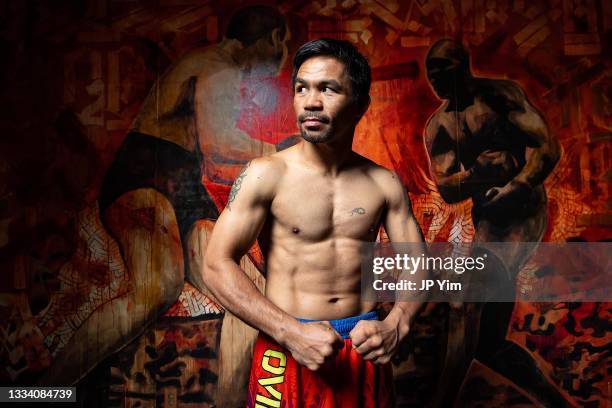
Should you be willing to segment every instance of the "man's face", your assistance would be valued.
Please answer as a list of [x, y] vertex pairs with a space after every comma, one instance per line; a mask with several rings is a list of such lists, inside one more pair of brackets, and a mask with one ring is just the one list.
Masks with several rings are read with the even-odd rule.
[[307, 141], [313, 143], [323, 143], [338, 139], [350, 132], [351, 134], [359, 116], [357, 105], [353, 97], [351, 83], [344, 63], [333, 57], [325, 56], [318, 56], [306, 60], [300, 67], [297, 73], [294, 89], [294, 109], [296, 114], [298, 127], [303, 138]]
[[459, 74], [460, 62], [453, 59], [443, 58], [430, 58], [426, 61], [427, 75], [428, 79], [437, 95], [443, 99], [448, 99], [453, 95], [456, 88], [456, 83], [454, 82], [461, 79]]

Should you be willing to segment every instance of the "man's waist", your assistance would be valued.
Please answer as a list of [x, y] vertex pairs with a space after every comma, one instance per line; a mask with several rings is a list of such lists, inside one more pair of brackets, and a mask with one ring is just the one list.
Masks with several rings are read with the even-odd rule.
[[[364, 314], [338, 319], [328, 320], [331, 326], [339, 333], [341, 337], [345, 339], [349, 337], [349, 334], [359, 321], [364, 320], [379, 320], [379, 316], [377, 310], [372, 311]], [[323, 320], [317, 320], [297, 318], [297, 320], [303, 323], [322, 321]]]

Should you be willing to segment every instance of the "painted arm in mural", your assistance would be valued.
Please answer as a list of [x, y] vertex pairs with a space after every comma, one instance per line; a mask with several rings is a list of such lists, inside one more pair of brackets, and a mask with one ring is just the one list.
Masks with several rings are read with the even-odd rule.
[[199, 75], [196, 84], [195, 109], [195, 121], [201, 150], [206, 159], [206, 163], [217, 169], [220, 174], [215, 174], [223, 179], [230, 180], [234, 179], [244, 164], [255, 157], [268, 155], [277, 151], [274, 145], [253, 138], [237, 126], [240, 114], [240, 76], [237, 68], [226, 68], [213, 73], [205, 72]]
[[269, 208], [274, 197], [278, 182], [283, 173], [284, 165], [270, 156], [253, 160], [245, 167], [234, 183], [226, 208], [220, 216], [215, 226], [206, 251], [202, 275], [210, 290], [220, 303], [245, 322], [267, 334], [290, 351], [297, 362], [313, 370], [317, 369], [344, 341], [331, 327], [328, 322], [301, 323], [273, 303], [260, 292], [239, 265], [240, 260], [257, 238], [269, 213]]
[[[417, 313], [425, 300], [426, 292], [423, 292], [419, 295], [410, 295], [410, 301], [396, 301], [388, 316], [383, 321], [365, 320], [359, 321], [350, 334], [353, 345], [358, 353], [364, 355], [364, 359], [383, 364], [388, 363], [397, 350], [399, 344], [409, 331]], [[412, 212], [410, 202], [406, 192], [398, 176], [394, 173], [387, 171], [381, 174], [378, 185], [384, 193], [387, 203], [387, 208], [383, 220], [384, 228], [392, 243], [409, 243], [420, 244], [418, 250], [414, 249], [418, 256], [425, 252], [424, 238]], [[428, 270], [422, 269], [409, 278], [417, 281], [427, 279]], [[402, 248], [398, 247], [397, 252], [402, 252]], [[398, 297], [403, 296], [399, 290]], [[410, 247], [409, 252], [414, 250]]]
[[445, 111], [445, 105], [429, 119], [425, 129], [425, 142], [431, 164], [432, 173], [441, 196], [448, 203], [456, 203], [467, 199], [480, 191], [492, 188], [499, 180], [500, 174], [509, 170], [507, 166], [509, 153], [501, 151], [491, 151], [487, 150], [480, 154], [472, 167], [466, 169], [458, 159], [457, 144], [449, 134], [445, 127], [440, 123], [439, 112]]
[[507, 200], [514, 200], [526, 195], [533, 189], [542, 184], [560, 159], [560, 145], [557, 138], [550, 133], [544, 120], [538, 111], [533, 107], [520, 87], [511, 81], [503, 81], [499, 87], [509, 109], [508, 121], [518, 129], [520, 134], [525, 138], [524, 142], [526, 146], [526, 162], [521, 171], [503, 187], [492, 187], [485, 194], [486, 201], [485, 206], [491, 206]]

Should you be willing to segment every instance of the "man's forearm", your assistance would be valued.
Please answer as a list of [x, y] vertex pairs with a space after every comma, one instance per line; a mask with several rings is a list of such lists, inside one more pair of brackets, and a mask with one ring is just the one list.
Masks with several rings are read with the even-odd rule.
[[220, 303], [239, 318], [255, 328], [266, 333], [276, 340], [279, 344], [283, 344], [288, 332], [297, 328], [298, 321], [275, 305], [261, 293], [236, 262], [230, 258], [205, 264], [204, 279], [208, 287]]
[[533, 188], [543, 183], [546, 178], [554, 168], [560, 157], [559, 149], [553, 146], [547, 146], [532, 150], [530, 155], [523, 168], [519, 173], [512, 181], [518, 182], [523, 184], [527, 184], [529, 187]]
[[525, 98], [522, 102], [524, 108], [509, 113], [508, 118], [512, 124], [516, 126], [522, 133], [527, 145], [525, 164], [519, 173], [510, 182], [526, 185], [531, 188], [541, 185], [554, 168], [559, 160], [561, 152], [561, 147], [559, 141], [554, 135], [550, 133], [546, 124], [542, 116]]
[[[409, 331], [416, 316], [422, 306], [429, 298], [429, 291], [420, 291], [416, 292], [410, 291], [398, 290], [396, 293], [395, 302], [393, 307], [384, 321], [392, 324], [397, 330], [399, 341], [405, 337]], [[398, 277], [398, 281], [404, 280], [410, 280], [419, 282], [423, 282], [430, 279], [431, 273], [424, 265], [411, 273], [403, 270]], [[424, 254], [428, 252], [424, 242], [421, 241], [417, 251], [416, 242], [414, 240], [409, 252], [405, 254], [413, 257], [418, 254]], [[421, 240], [423, 239], [421, 234]]]
[[424, 302], [420, 301], [414, 301], [412, 302], [396, 302], [391, 310], [385, 320], [397, 328], [398, 336], [400, 341], [407, 335], [418, 312]]

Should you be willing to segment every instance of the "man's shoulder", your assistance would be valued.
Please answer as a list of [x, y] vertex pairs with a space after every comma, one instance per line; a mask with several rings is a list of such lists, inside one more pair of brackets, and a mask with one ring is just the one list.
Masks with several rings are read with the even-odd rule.
[[396, 172], [378, 164], [362, 156], [363, 160], [362, 167], [366, 173], [374, 182], [385, 196], [401, 190], [401, 182]]
[[430, 116], [428, 119], [428, 123], [438, 121], [440, 117], [445, 115], [448, 112], [446, 112], [449, 105], [449, 101], [447, 100], [442, 100], [442, 102]]
[[186, 63], [196, 63], [205, 61], [209, 63], [217, 63], [229, 65], [235, 65], [235, 63], [223, 49], [217, 44], [215, 44], [193, 48], [179, 57], [179, 61]]
[[379, 165], [377, 165], [371, 169], [370, 173], [375, 180], [376, 181], [383, 186], [396, 185], [400, 182], [398, 174], [394, 171]]
[[481, 96], [488, 104], [499, 105], [499, 107], [509, 110], [513, 110], [520, 109], [523, 104], [526, 100], [526, 96], [524, 91], [519, 84], [511, 80], [505, 79], [494, 79], [480, 78], [478, 82]]
[[177, 82], [180, 84], [185, 80], [192, 77], [198, 78], [198, 82], [202, 82], [215, 74], [223, 78], [217, 79], [217, 82], [229, 81], [229, 76], [239, 77], [238, 69], [228, 61], [227, 57], [224, 57], [214, 45], [193, 49], [183, 54], [178, 58], [165, 70], [163, 75], [160, 79], [161, 86], [172, 87], [177, 87]]
[[395, 207], [400, 203], [404, 201], [406, 196], [406, 192], [403, 184], [398, 174], [394, 171], [381, 166], [381, 167], [374, 172], [374, 179], [385, 200], [387, 206], [391, 207]]
[[442, 104], [431, 114], [427, 120], [424, 130], [425, 136], [427, 138], [432, 138], [435, 136], [438, 129], [443, 121], [445, 116], [447, 115], [446, 110], [448, 106], [448, 101], [444, 100]]
[[230, 200], [240, 191], [252, 202], [266, 202], [274, 198], [278, 184], [284, 170], [282, 164], [276, 159], [268, 156], [251, 159], [242, 169], [234, 181], [232, 187], [230, 194]]
[[264, 181], [274, 182], [282, 176], [286, 169], [286, 164], [279, 152], [274, 154], [255, 158], [246, 164], [244, 171], [247, 171], [258, 179]]

